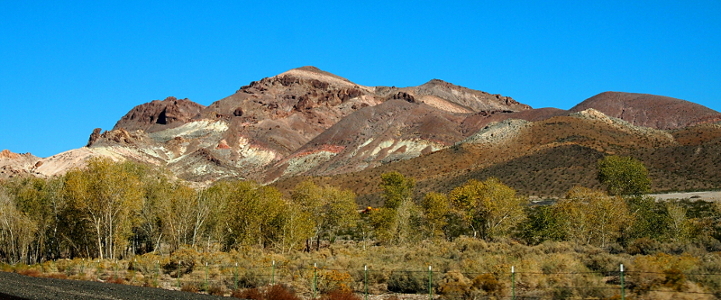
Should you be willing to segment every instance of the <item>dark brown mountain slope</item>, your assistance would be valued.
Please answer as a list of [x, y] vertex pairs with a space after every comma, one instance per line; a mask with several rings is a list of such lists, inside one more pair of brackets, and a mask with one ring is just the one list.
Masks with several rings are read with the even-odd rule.
[[462, 133], [460, 124], [465, 116], [446, 111], [421, 103], [414, 103], [403, 100], [389, 100], [381, 104], [363, 109], [346, 117], [316, 137], [287, 158], [278, 162], [265, 180], [269, 181], [281, 177], [300, 175], [330, 175], [357, 171], [378, 166], [384, 163], [416, 157], [422, 154], [439, 150], [463, 139], [466, 135]]
[[716, 122], [721, 121], [721, 113], [698, 104], [683, 100], [674, 98], [654, 95], [616, 92], [605, 92], [587, 99], [574, 107], [569, 111], [577, 112], [593, 108], [609, 116], [619, 118], [629, 122], [634, 125], [660, 129], [677, 129], [698, 124]]

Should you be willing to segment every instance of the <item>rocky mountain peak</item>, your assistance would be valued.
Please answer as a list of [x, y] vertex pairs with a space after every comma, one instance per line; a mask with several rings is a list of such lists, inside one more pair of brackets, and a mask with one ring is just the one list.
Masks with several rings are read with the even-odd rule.
[[188, 99], [178, 99], [172, 96], [162, 100], [154, 100], [148, 103], [142, 104], [135, 107], [119, 120], [113, 128], [118, 129], [123, 128], [127, 130], [143, 130], [147, 132], [155, 132], [176, 127], [186, 123], [199, 114], [201, 110], [205, 107]]
[[14, 153], [6, 149], [1, 151], [0, 152], [0, 158], [14, 159], [18, 159], [21, 158], [21, 155], [16, 153]]

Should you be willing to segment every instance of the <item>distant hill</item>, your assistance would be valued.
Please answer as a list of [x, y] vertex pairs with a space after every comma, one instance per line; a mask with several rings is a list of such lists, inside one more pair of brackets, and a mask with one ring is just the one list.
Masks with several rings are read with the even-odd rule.
[[569, 111], [577, 112], [593, 108], [609, 116], [622, 119], [634, 125], [662, 129], [677, 129], [699, 124], [721, 121], [721, 113], [715, 111], [704, 106], [687, 101], [669, 97], [644, 94], [613, 92], [605, 92], [584, 100]]

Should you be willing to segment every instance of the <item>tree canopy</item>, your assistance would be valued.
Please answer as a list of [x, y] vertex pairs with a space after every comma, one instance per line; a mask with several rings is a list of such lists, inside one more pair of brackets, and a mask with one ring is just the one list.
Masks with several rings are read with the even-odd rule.
[[599, 181], [606, 186], [609, 193], [613, 195], [640, 195], [650, 192], [651, 181], [648, 175], [649, 173], [644, 164], [635, 158], [612, 155], [605, 157], [598, 162], [598, 167], [599, 171], [598, 176]]

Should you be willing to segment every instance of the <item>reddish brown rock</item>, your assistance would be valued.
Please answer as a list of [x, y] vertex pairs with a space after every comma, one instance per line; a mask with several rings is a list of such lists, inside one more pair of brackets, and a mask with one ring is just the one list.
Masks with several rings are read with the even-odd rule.
[[118, 129], [123, 128], [127, 130], [143, 130], [147, 132], [154, 132], [172, 128], [182, 125], [188, 122], [197, 115], [205, 107], [187, 99], [178, 99], [174, 97], [169, 97], [161, 101], [157, 100], [136, 106], [118, 121], [113, 129]]

